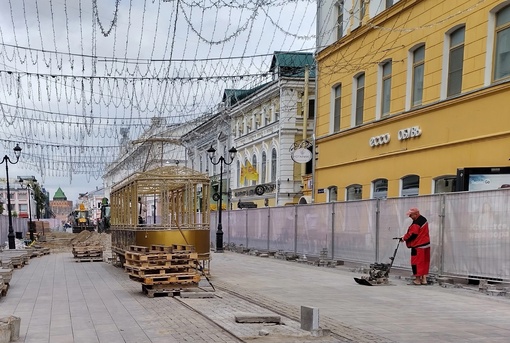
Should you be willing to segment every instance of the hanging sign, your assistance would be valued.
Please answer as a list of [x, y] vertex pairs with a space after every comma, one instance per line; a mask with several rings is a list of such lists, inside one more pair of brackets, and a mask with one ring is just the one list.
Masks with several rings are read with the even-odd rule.
[[294, 162], [302, 164], [305, 163], [309, 162], [312, 158], [312, 153], [308, 149], [302, 148], [298, 148], [300, 149], [295, 150], [291, 153], [291, 157]]
[[309, 149], [312, 145], [312, 143], [306, 140], [302, 140], [304, 141], [295, 142], [291, 148], [289, 149], [291, 153], [291, 157], [294, 162], [302, 164], [309, 162], [312, 158], [312, 153]]

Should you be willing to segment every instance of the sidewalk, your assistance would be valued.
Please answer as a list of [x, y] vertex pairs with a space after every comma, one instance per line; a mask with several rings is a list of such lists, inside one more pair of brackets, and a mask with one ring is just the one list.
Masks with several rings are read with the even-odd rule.
[[[21, 317], [21, 335], [19, 343], [102, 342], [108, 343], [127, 342], [139, 343], [152, 342], [237, 342], [250, 341], [257, 337], [256, 342], [301, 343], [403, 342], [508, 342], [510, 335], [510, 298], [485, 295], [474, 291], [457, 288], [443, 288], [439, 286], [408, 286], [404, 280], [392, 279], [393, 285], [369, 287], [356, 284], [352, 278], [359, 275], [343, 267], [331, 268], [319, 267], [268, 258], [226, 252], [222, 254], [212, 254], [212, 283], [216, 288], [215, 297], [210, 299], [189, 299], [166, 297], [149, 298], [141, 292], [141, 285], [129, 279], [122, 269], [102, 262], [90, 262], [76, 263], [69, 253], [53, 254], [31, 259], [29, 265], [15, 270], [7, 296], [0, 298], [0, 317], [13, 315]], [[333, 331], [335, 335], [316, 338], [299, 329], [300, 307], [303, 305], [319, 308], [320, 327]], [[238, 324], [233, 319], [235, 313], [280, 314], [285, 325]], [[262, 329], [270, 335], [262, 337], [258, 336]]]
[[393, 285], [383, 286], [363, 286], [355, 283], [353, 277], [360, 275], [344, 267], [330, 268], [314, 266], [270, 258], [265, 258], [228, 252], [223, 254], [212, 254], [211, 268], [214, 275], [213, 282], [238, 293], [245, 294], [270, 308], [274, 307], [283, 302], [288, 307], [294, 306], [294, 315], [302, 305], [319, 308], [321, 326], [356, 342], [400, 342], [404, 343], [455, 342], [510, 342], [510, 301], [508, 297], [486, 295], [476, 291], [459, 288], [444, 288], [437, 285], [411, 286], [403, 279], [390, 278]]

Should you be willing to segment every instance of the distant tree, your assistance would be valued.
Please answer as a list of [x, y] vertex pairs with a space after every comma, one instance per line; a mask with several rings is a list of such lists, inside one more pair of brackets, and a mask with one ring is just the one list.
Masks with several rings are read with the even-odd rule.
[[46, 206], [47, 198], [45, 194], [42, 191], [39, 184], [37, 183], [32, 183], [31, 185], [34, 192], [34, 196], [36, 204], [36, 218], [39, 219], [41, 218]]
[[4, 205], [3, 202], [0, 202], [0, 215], [3, 214], [5, 207], [4, 209]]

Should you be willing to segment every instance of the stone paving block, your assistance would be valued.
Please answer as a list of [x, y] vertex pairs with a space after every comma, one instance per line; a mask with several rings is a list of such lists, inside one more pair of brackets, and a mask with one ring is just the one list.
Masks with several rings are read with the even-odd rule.
[[237, 323], [269, 323], [280, 324], [281, 322], [281, 316], [272, 314], [270, 313], [262, 314], [264, 313], [259, 314], [253, 313], [234, 313], [234, 318]]

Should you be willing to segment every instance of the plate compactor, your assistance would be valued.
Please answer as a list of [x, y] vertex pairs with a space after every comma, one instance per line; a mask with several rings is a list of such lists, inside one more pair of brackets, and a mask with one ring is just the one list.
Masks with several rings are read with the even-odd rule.
[[362, 285], [371, 286], [384, 285], [388, 285], [389, 281], [388, 277], [400, 244], [400, 237], [396, 237], [392, 239], [397, 240], [397, 245], [394, 251], [393, 256], [389, 258], [391, 263], [374, 263], [370, 265], [369, 275], [358, 278], [355, 277], [354, 279], [358, 284]]

